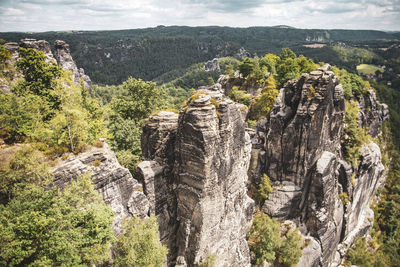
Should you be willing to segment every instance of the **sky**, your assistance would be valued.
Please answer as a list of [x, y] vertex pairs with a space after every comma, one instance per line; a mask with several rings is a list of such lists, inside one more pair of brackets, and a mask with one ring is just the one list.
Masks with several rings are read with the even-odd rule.
[[287, 25], [298, 28], [317, 29], [366, 29], [396, 31], [400, 31], [400, 0], [306, 0], [302, 1], [294, 0], [163, 0], [157, 1], [153, 0], [0, 0], [0, 32], [11, 31], [37, 32], [48, 31], [79, 30], [109, 30], [143, 28], [164, 25], [208, 26], [212, 25], [238, 27]]

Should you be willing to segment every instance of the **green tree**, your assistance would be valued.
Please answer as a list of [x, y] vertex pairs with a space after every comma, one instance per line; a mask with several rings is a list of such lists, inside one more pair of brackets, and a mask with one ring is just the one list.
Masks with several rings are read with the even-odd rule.
[[254, 59], [246, 57], [241, 60], [243, 61], [238, 64], [238, 68], [241, 74], [245, 77], [249, 76], [253, 71], [256, 65], [256, 60], [258, 66], [258, 60], [256, 59]]
[[346, 255], [346, 265], [348, 266], [353, 265], [369, 267], [373, 267], [374, 265], [374, 256], [371, 252], [367, 250], [367, 244], [365, 238], [357, 238], [357, 239], [353, 245], [348, 251]]
[[152, 267], [162, 266], [168, 252], [167, 248], [159, 243], [158, 225], [155, 217], [151, 217], [146, 219], [141, 219], [137, 217], [134, 217], [124, 222], [124, 227], [125, 233], [120, 236], [115, 247], [115, 262], [116, 266], [136, 266], [141, 267], [154, 266]]
[[35, 136], [37, 132], [43, 125], [43, 120], [49, 113], [49, 107], [46, 101], [45, 101], [39, 96], [29, 94], [23, 97], [18, 97], [14, 94], [0, 94], [0, 137], [4, 139], [8, 143], [12, 143], [17, 141], [21, 142], [27, 137], [31, 137]]
[[120, 115], [124, 119], [129, 119], [138, 122], [148, 117], [151, 113], [155, 109], [160, 106], [163, 93], [158, 86], [153, 82], [148, 82], [130, 77], [127, 81], [124, 82], [121, 87], [124, 93], [124, 95], [113, 99], [111, 103], [111, 107], [113, 111]]
[[11, 156], [12, 158], [0, 164], [0, 203], [7, 204], [19, 191], [23, 191], [25, 187], [31, 184], [41, 185], [45, 185], [49, 183], [50, 177], [47, 164], [43, 163], [45, 159], [44, 155], [29, 145], [25, 145]]
[[53, 109], [58, 109], [59, 103], [59, 99], [51, 93], [54, 89], [54, 83], [56, 78], [60, 77], [62, 73], [62, 69], [53, 62], [51, 63], [46, 63], [45, 56], [42, 52], [29, 48], [27, 49], [19, 48], [19, 59], [16, 64], [18, 69], [22, 72], [24, 79], [14, 88], [14, 92], [18, 95], [25, 95], [26, 93], [30, 93], [44, 97]]
[[257, 120], [261, 118], [262, 117], [268, 117], [274, 105], [279, 92], [277, 89], [272, 89], [270, 90], [264, 91], [261, 96], [257, 97], [250, 107], [249, 116], [249, 118], [253, 120]]
[[265, 261], [269, 262], [273, 262], [276, 258], [276, 253], [280, 247], [282, 243], [282, 239], [280, 235], [280, 224], [274, 219], [272, 219], [267, 215], [261, 212], [257, 212], [257, 213], [254, 217], [253, 222], [249, 234], [249, 246], [251, 251], [255, 253], [256, 257], [256, 264], [261, 264]]
[[280, 58], [282, 61], [286, 61], [285, 60], [290, 58], [292, 59], [296, 59], [296, 55], [293, 51], [288, 48], [283, 48], [281, 51]]
[[[113, 218], [111, 209], [105, 204], [93, 186], [89, 175], [80, 176], [61, 192], [54, 188], [46, 188], [37, 181], [49, 175], [41, 165], [33, 167], [34, 162], [29, 162], [17, 154], [18, 159], [11, 160], [9, 168], [18, 171], [13, 173], [14, 177], [9, 179], [15, 186], [19, 183], [18, 190], [13, 190], [14, 186], [2, 187], [12, 191], [12, 198], [4, 205], [0, 205], [0, 265], [5, 266], [79, 266], [105, 263], [109, 258], [111, 244], [114, 238], [111, 228]], [[25, 176], [31, 177], [28, 180]]]
[[261, 68], [263, 67], [267, 67], [268, 72], [269, 72], [274, 75], [276, 74], [276, 67], [278, 60], [279, 62], [280, 57], [270, 53], [261, 58], [259, 63]]
[[267, 199], [270, 193], [273, 192], [273, 189], [270, 183], [270, 181], [269, 177], [265, 174], [263, 174], [262, 180], [260, 184], [259, 188], [257, 192], [258, 197], [259, 201], [260, 202]]
[[286, 238], [283, 242], [281, 247], [279, 249], [279, 254], [278, 261], [285, 267], [297, 266], [296, 265], [300, 259], [302, 254], [302, 250], [301, 246], [302, 238], [298, 231], [298, 229], [290, 229], [286, 234]]
[[6, 66], [6, 61], [11, 59], [11, 54], [1, 43], [0, 45], [0, 71], [2, 71]]

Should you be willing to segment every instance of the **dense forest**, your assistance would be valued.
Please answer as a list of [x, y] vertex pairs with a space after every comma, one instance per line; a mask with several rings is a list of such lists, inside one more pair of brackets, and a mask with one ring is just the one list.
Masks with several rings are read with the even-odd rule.
[[[165, 73], [179, 69], [186, 68], [193, 64], [210, 60], [215, 57], [234, 56], [243, 48], [253, 56], [262, 56], [268, 53], [279, 54], [282, 47], [288, 47], [298, 54], [302, 54], [318, 62], [328, 62], [348, 69], [352, 69], [361, 62], [368, 63], [378, 63], [382, 58], [375, 54], [377, 48], [388, 47], [393, 44], [392, 40], [399, 40], [398, 35], [379, 31], [345, 30], [309, 30], [286, 27], [252, 27], [248, 28], [208, 27], [161, 26], [153, 28], [113, 31], [82, 31], [31, 33], [0, 33], [0, 37], [8, 42], [12, 41], [16, 42], [23, 38], [43, 39], [53, 43], [57, 39], [66, 41], [70, 45], [72, 55], [78, 66], [83, 68], [96, 84], [115, 85], [122, 83], [130, 76], [147, 80], [155, 80]], [[316, 43], [327, 45], [321, 48], [312, 48], [304, 46]]]
[[[199, 86], [212, 86], [221, 73], [231, 78], [240, 73], [240, 81], [229, 94], [230, 98], [247, 106], [249, 110], [248, 125], [253, 127], [257, 120], [268, 115], [282, 86], [290, 79], [298, 78], [302, 73], [310, 72], [326, 62], [336, 65], [333, 70], [343, 84], [346, 100], [346, 138], [342, 149], [347, 161], [357, 165], [359, 150], [367, 137], [357, 124], [357, 111], [354, 102], [371, 87], [375, 90], [380, 101], [389, 105], [391, 120], [384, 125], [379, 141], [389, 169], [386, 185], [379, 193], [380, 201], [374, 208], [375, 216], [371, 240], [359, 239], [346, 257], [346, 264], [364, 266], [400, 266], [400, 214], [400, 128], [399, 48], [396, 42], [396, 35], [375, 31], [303, 30], [287, 28], [260, 27], [241, 29], [218, 27], [159, 27], [151, 29], [103, 32], [53, 32], [32, 34], [18, 33], [1, 33], [0, 37], [8, 41], [16, 41], [24, 37], [52, 40], [63, 39], [70, 43], [73, 56], [79, 67], [84, 67], [95, 83], [89, 90], [81, 84], [74, 84], [70, 74], [54, 64], [47, 64], [43, 53], [30, 49], [19, 49], [20, 59], [14, 63], [10, 61], [12, 55], [0, 44], [0, 78], [11, 82], [11, 94], [0, 94], [0, 136], [2, 143], [0, 173], [0, 266], [88, 265], [109, 263], [118, 266], [161, 266], [168, 251], [158, 243], [157, 224], [155, 218], [146, 219], [132, 218], [124, 224], [125, 234], [115, 238], [110, 227], [113, 214], [93, 187], [89, 175], [84, 175], [61, 191], [51, 186], [52, 176], [49, 170], [55, 159], [84, 151], [89, 147], [101, 145], [99, 138], [107, 138], [120, 163], [134, 174], [135, 166], [141, 159], [140, 136], [147, 117], [158, 110], [167, 109], [177, 112]], [[250, 233], [250, 248], [260, 259], [276, 260], [285, 265], [295, 264], [300, 258], [297, 229], [283, 237], [276, 236], [279, 223], [258, 213]], [[355, 67], [362, 63], [385, 65], [387, 71], [370, 79], [357, 75]], [[205, 72], [204, 61], [219, 56], [220, 71]], [[267, 176], [256, 193], [260, 202], [271, 190]], [[243, 89], [252, 84], [257, 84], [263, 89], [257, 98], [248, 94]], [[244, 46], [253, 56], [241, 58], [235, 54]], [[271, 239], [260, 243], [256, 235], [263, 231], [270, 235]], [[326, 44], [320, 48], [308, 48], [302, 45], [316, 42]], [[140, 246], [144, 241], [148, 246]]]

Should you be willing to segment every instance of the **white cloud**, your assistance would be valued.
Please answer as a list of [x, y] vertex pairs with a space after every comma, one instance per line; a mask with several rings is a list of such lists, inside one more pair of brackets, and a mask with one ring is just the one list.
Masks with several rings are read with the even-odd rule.
[[190, 26], [205, 25], [237, 26], [241, 27], [254, 26], [269, 26], [282, 24], [302, 28], [340, 28], [394, 30], [400, 30], [400, 0], [307, 0], [303, 1], [295, 0], [251, 0], [247, 1], [237, 0], [167, 0], [161, 1], [149, 0], [32, 0], [0, 0], [0, 31], [39, 31], [75, 29], [80, 30], [98, 30], [121, 29], [151, 27], [161, 24], [168, 25], [186, 25]]

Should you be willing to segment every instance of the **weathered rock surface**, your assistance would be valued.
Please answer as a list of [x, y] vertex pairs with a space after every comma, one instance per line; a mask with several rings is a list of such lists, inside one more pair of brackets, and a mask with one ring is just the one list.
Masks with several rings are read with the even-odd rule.
[[20, 47], [26, 48], [30, 48], [43, 52], [43, 53], [46, 57], [46, 62], [48, 63], [52, 62], [56, 62], [52, 52], [51, 49], [50, 45], [47, 41], [43, 40], [29, 39], [22, 39], [19, 44]]
[[[247, 173], [251, 149], [250, 139], [244, 128], [244, 121], [237, 105], [231, 101], [218, 98], [216, 105], [211, 104], [211, 96], [205, 92], [196, 99], [192, 99], [179, 115], [179, 120], [174, 114], [163, 112], [151, 117], [144, 128], [142, 140], [142, 149], [149, 160], [139, 164], [138, 169], [145, 192], [149, 197], [152, 209], [159, 218], [161, 235], [164, 241], [168, 243], [170, 248], [169, 265], [184, 266], [195, 266], [212, 254], [217, 254], [215, 266], [250, 266], [250, 258], [246, 237], [254, 211], [254, 202], [246, 194]], [[173, 155], [167, 147], [174, 147]]]
[[215, 59], [206, 62], [205, 65], [205, 71], [207, 72], [212, 71], [221, 72], [220, 66], [219, 65], [218, 58], [213, 58]]
[[389, 116], [389, 112], [387, 104], [378, 104], [377, 101], [375, 92], [371, 88], [366, 95], [361, 96], [359, 103], [360, 110], [359, 115], [359, 125], [364, 127], [368, 127], [369, 133], [373, 138], [377, 137], [380, 133], [380, 127], [384, 120], [388, 120]]
[[[262, 210], [272, 216], [281, 219], [290, 219], [296, 222], [303, 234], [312, 237], [311, 247], [303, 249], [303, 255], [300, 261], [304, 266], [335, 266], [339, 264], [346, 251], [345, 247], [349, 247], [357, 236], [366, 234], [371, 226], [370, 218], [373, 214], [368, 205], [370, 200], [382, 182], [383, 169], [379, 147], [372, 142], [363, 146], [361, 152], [361, 162], [357, 169], [353, 169], [351, 165], [343, 160], [341, 149], [341, 139], [343, 131], [345, 108], [343, 90], [336, 76], [330, 70], [329, 64], [309, 74], [304, 74], [297, 80], [290, 81], [281, 89], [277, 100], [269, 118], [265, 121], [260, 121], [252, 144], [257, 150], [258, 164], [253, 164], [252, 183], [259, 183], [258, 177], [265, 173], [270, 177], [274, 190], [264, 204]], [[378, 136], [380, 124], [388, 117], [387, 106], [377, 104], [375, 93], [371, 91], [359, 100], [360, 114], [359, 125], [368, 128], [372, 136]], [[341, 193], [347, 194], [350, 202], [346, 205], [338, 198]]]
[[70, 70], [72, 72], [74, 83], [79, 84], [81, 78], [83, 79], [85, 86], [85, 87], [89, 87], [91, 85], [91, 81], [89, 77], [85, 74], [83, 69], [81, 67], [78, 71], [78, 69], [70, 53], [69, 45], [63, 41], [61, 40], [56, 40], [54, 44], [55, 49], [54, 50], [54, 56], [59, 66], [66, 70]]
[[134, 179], [128, 169], [122, 167], [118, 162], [113, 152], [108, 147], [106, 143], [103, 148], [92, 147], [89, 151], [75, 155], [70, 155], [68, 159], [64, 160], [60, 159], [56, 166], [51, 170], [55, 177], [53, 184], [58, 187], [63, 188], [72, 179], [76, 179], [80, 174], [91, 173], [91, 177], [94, 184], [106, 203], [111, 207], [114, 212], [114, 218], [113, 229], [116, 234], [121, 234], [121, 223], [124, 217], [133, 216], [147, 217], [150, 206], [147, 198], [142, 191], [142, 186], [138, 181]]
[[47, 63], [55, 63], [64, 69], [72, 72], [73, 78], [75, 84], [79, 84], [81, 78], [83, 80], [85, 87], [90, 87], [92, 83], [89, 76], [85, 75], [83, 68], [78, 69], [70, 53], [69, 45], [64, 42], [60, 40], [56, 40], [54, 46], [54, 55], [48, 42], [44, 40], [28, 39], [23, 39], [18, 43], [14, 42], [10, 43], [6, 43], [4, 46], [11, 52], [12, 56], [12, 61], [14, 62], [18, 60], [18, 47], [31, 48], [43, 52], [46, 58], [45, 59]]

